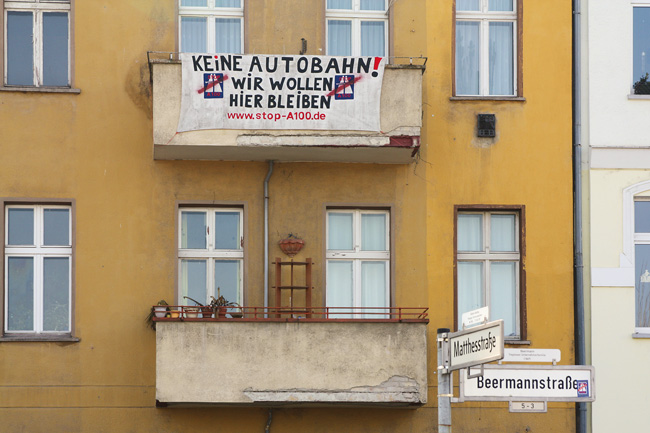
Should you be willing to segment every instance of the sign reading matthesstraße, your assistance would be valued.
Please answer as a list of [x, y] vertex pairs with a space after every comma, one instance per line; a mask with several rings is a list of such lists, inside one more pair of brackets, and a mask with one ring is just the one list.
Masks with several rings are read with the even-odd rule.
[[504, 355], [504, 341], [503, 320], [498, 320], [481, 326], [477, 326], [470, 329], [449, 334], [449, 347], [450, 351], [449, 364], [449, 370], [454, 370], [486, 363], [502, 359]]
[[181, 53], [182, 73], [182, 87], [181, 110], [177, 131], [181, 132], [204, 129], [279, 129], [380, 131], [380, 100], [385, 61], [383, 57], [351, 57], [280, 55], [254, 55]]
[[594, 366], [575, 366], [527, 365], [520, 365], [485, 365], [482, 376], [468, 378], [465, 374], [460, 374], [460, 401], [546, 401], [589, 402], [595, 400]]

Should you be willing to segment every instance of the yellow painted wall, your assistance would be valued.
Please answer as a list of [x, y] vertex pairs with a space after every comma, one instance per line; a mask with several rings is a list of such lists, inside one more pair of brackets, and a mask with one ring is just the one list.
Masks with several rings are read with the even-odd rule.
[[[188, 201], [210, 202], [234, 201], [246, 204], [246, 294], [249, 305], [263, 305], [263, 182], [268, 167], [262, 162], [153, 161], [151, 91], [146, 51], [175, 51], [176, 7], [173, 0], [112, 1], [108, 2], [74, 2], [75, 84], [81, 95], [0, 92], [0, 141], [4, 159], [0, 173], [0, 197], [70, 198], [76, 202], [75, 335], [82, 339], [79, 343], [0, 342], [0, 431], [177, 432], [209, 428], [215, 431], [262, 431], [268, 418], [265, 409], [155, 409], [155, 334], [143, 323], [149, 306], [161, 298], [176, 299], [176, 203]], [[395, 431], [433, 432], [436, 420], [435, 328], [451, 326], [453, 311], [453, 204], [526, 204], [527, 222], [528, 333], [533, 347], [562, 349], [562, 363], [573, 364], [570, 141], [570, 7], [559, 0], [526, 3], [524, 14], [524, 102], [450, 102], [452, 1], [401, 0], [394, 3], [392, 28], [394, 56], [428, 56], [424, 90], [424, 128], [420, 158], [412, 165], [306, 163], [276, 164], [270, 183], [270, 259], [281, 254], [275, 243], [291, 231], [305, 238], [306, 246], [297, 258], [311, 257], [314, 261], [315, 306], [322, 300], [324, 258], [324, 214], [325, 204], [392, 205], [396, 306], [430, 306], [429, 354], [429, 404], [419, 410], [350, 409], [279, 409], [274, 412], [272, 432]], [[246, 29], [249, 53], [298, 53], [301, 36], [308, 40], [308, 54], [324, 54], [317, 50], [324, 46], [323, 4], [316, 0], [287, 2], [248, 0]], [[475, 404], [454, 410], [454, 431], [496, 431], [507, 424], [512, 431], [571, 431], [573, 424], [572, 404], [555, 404], [547, 415], [510, 415], [502, 404]], [[472, 137], [477, 112], [496, 112], [499, 138], [489, 147]]]

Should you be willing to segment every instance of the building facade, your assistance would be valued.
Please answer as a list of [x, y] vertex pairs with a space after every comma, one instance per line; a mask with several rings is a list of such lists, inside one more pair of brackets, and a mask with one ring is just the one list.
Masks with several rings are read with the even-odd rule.
[[[0, 415], [5, 431], [188, 431], [211, 428], [221, 431], [432, 431], [437, 427], [436, 327], [456, 329], [462, 312], [489, 305], [491, 319], [504, 319], [507, 348], [560, 348], [563, 364], [573, 364], [571, 129], [571, 15], [559, 0], [535, 3], [521, 1], [257, 0], [200, 0], [117, 2], [4, 0], [0, 137], [5, 161], [0, 177], [4, 227]], [[223, 98], [229, 88], [244, 123], [246, 114], [311, 116], [353, 93], [360, 99], [374, 72], [381, 73], [380, 96], [366, 104], [380, 127], [361, 127], [364, 110], [334, 120], [325, 127], [297, 128], [286, 120], [250, 119], [254, 126], [182, 127], [178, 120], [190, 112], [186, 97]], [[550, 403], [547, 415], [508, 413], [508, 404], [475, 402], [453, 405], [454, 431], [477, 431], [476, 418], [486, 432], [503, 427], [564, 432], [575, 428], [573, 403]], [[258, 60], [261, 69], [278, 61], [298, 95], [330, 91], [325, 97], [285, 99], [283, 112], [278, 100], [258, 111], [256, 93], [269, 100], [251, 65]], [[331, 80], [316, 81], [314, 58], [329, 65], [335, 55]], [[152, 330], [144, 317], [162, 299], [168, 304]], [[290, 259], [278, 245], [301, 238], [305, 246]], [[233, 304], [204, 313], [189, 297], [204, 305], [222, 297]], [[311, 65], [312, 82], [298, 81], [302, 59]], [[206, 79], [191, 89], [184, 67]], [[234, 64], [247, 63], [251, 76]], [[357, 65], [336, 67], [344, 59]]]
[[647, 266], [647, 203], [650, 186], [650, 162], [648, 158], [648, 140], [643, 126], [650, 115], [649, 93], [644, 83], [648, 67], [645, 58], [650, 49], [650, 2], [628, 2], [590, 1], [583, 18], [589, 29], [583, 40], [584, 61], [583, 66], [583, 143], [588, 143], [588, 181], [584, 189], [589, 196], [588, 208], [589, 213], [584, 232], [589, 235], [587, 249], [590, 253], [591, 356], [598, 373], [598, 400], [593, 404], [592, 431], [601, 433], [612, 429], [627, 431], [644, 428], [643, 410], [648, 404], [647, 376], [636, 374], [650, 354], [647, 344], [648, 333]]

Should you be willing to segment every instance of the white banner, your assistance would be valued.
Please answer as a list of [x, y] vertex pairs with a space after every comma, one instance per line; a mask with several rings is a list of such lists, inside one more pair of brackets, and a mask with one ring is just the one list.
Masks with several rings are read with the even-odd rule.
[[383, 57], [341, 57], [319, 56], [209, 54], [182, 53], [182, 89], [181, 112], [177, 130], [181, 132], [202, 129], [269, 129], [348, 130], [380, 131], [380, 100], [385, 61]]

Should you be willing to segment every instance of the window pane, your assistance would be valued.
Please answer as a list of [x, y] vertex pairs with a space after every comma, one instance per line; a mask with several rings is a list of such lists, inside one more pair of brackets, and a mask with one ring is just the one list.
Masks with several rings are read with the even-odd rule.
[[203, 17], [181, 17], [181, 52], [192, 52], [203, 53], [207, 51], [206, 45], [207, 41], [207, 18]]
[[361, 21], [361, 56], [385, 56], [385, 22], [381, 21]]
[[366, 251], [387, 251], [386, 226], [386, 214], [361, 214], [361, 233], [362, 237], [361, 244], [361, 250]]
[[458, 228], [457, 239], [458, 245], [457, 247], [458, 251], [483, 251], [483, 245], [482, 222], [483, 218], [482, 215], [474, 214], [458, 214]]
[[240, 212], [215, 212], [215, 249], [241, 249], [240, 240]]
[[492, 262], [490, 266], [490, 320], [504, 319], [504, 336], [517, 336], [516, 321], [516, 270], [517, 262]]
[[216, 0], [215, 2], [215, 6], [218, 7], [225, 7], [240, 8], [241, 6], [240, 0]]
[[490, 247], [491, 251], [506, 252], [513, 252], [517, 250], [515, 239], [515, 215], [505, 215], [493, 214], [490, 219], [491, 221]]
[[34, 85], [33, 76], [33, 14], [30, 12], [25, 12], [7, 11], [7, 27], [6, 32], [7, 36], [7, 52], [6, 56], [7, 84], [12, 85]]
[[456, 24], [456, 88], [457, 94], [464, 95], [479, 95], [479, 23], [458, 21]]
[[458, 262], [457, 269], [457, 274], [458, 286], [457, 290], [458, 306], [458, 330], [462, 329], [462, 314], [484, 306], [483, 293], [483, 262]]
[[215, 18], [215, 52], [222, 53], [241, 53], [241, 19], [237, 18], [230, 19], [222, 18]]
[[360, 7], [361, 10], [363, 10], [384, 11], [386, 7], [385, 4], [385, 0], [361, 0]]
[[351, 56], [351, 21], [339, 20], [328, 20], [328, 47], [327, 49], [328, 55], [335, 56]]
[[[381, 261], [361, 261], [361, 307], [378, 307], [383, 308], [388, 307], [387, 291], [386, 270], [387, 262]], [[374, 318], [379, 319], [388, 318], [388, 315], [384, 314], [387, 310], [381, 309], [375, 310], [367, 310], [367, 312], [373, 314], [365, 314], [364, 317], [372, 319]]]
[[[633, 7], [633, 80], [636, 82], [647, 73], [650, 72], [650, 58], [650, 7]], [[636, 90], [636, 93], [642, 93], [645, 89], [646, 93], [650, 93], [650, 84], [644, 89]]]
[[70, 245], [70, 238], [69, 209], [44, 209], [44, 245], [53, 246], [66, 246]]
[[207, 280], [207, 272], [206, 261], [202, 260], [181, 260], [181, 264], [180, 271], [181, 275], [180, 280], [180, 289], [181, 295], [180, 302], [184, 305], [196, 305], [191, 301], [183, 298], [183, 296], [188, 296], [203, 304], [208, 304], [208, 299], [206, 286]]
[[344, 9], [351, 10], [352, 8], [352, 0], [327, 0], [327, 8], [330, 9]]
[[66, 257], [45, 257], [43, 265], [43, 331], [69, 331], [69, 314], [70, 301], [69, 297], [70, 283], [70, 259]]
[[206, 212], [181, 212], [181, 248], [186, 249], [206, 249]]
[[456, 5], [457, 7], [457, 11], [479, 11], [480, 9], [480, 0], [457, 0]]
[[[353, 306], [353, 261], [333, 261], [331, 260], [327, 262], [327, 307], [349, 307]], [[349, 314], [330, 314], [330, 317], [341, 318], [348, 318], [353, 317]], [[333, 310], [336, 311], [343, 311], [341, 310]]]
[[488, 10], [491, 11], [513, 11], [513, 0], [489, 0]]
[[328, 213], [328, 250], [353, 250], [353, 213]]
[[181, 0], [181, 6], [184, 7], [207, 7], [207, 0]]
[[59, 12], [55, 13], [43, 13], [43, 85], [48, 86], [65, 86], [69, 85], [68, 76], [68, 14], [64, 12]]
[[489, 83], [491, 95], [514, 95], [514, 62], [513, 29], [514, 23], [510, 22], [489, 22]]
[[7, 274], [8, 286], [7, 290], [8, 306], [7, 331], [34, 331], [34, 323], [34, 259], [30, 257], [8, 257], [8, 264]]
[[10, 208], [8, 211], [8, 245], [34, 245], [34, 209], [14, 208]]
[[241, 261], [237, 260], [216, 260], [214, 269], [215, 271], [215, 297], [222, 296], [228, 301], [241, 304], [240, 295], [241, 276], [240, 271], [240, 267]]
[[634, 205], [634, 214], [635, 222], [634, 220], [635, 230], [636, 233], [650, 233], [650, 201], [636, 201]]
[[636, 274], [635, 301], [635, 327], [650, 327], [650, 245], [635, 245], [635, 270]]

